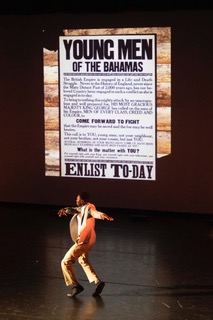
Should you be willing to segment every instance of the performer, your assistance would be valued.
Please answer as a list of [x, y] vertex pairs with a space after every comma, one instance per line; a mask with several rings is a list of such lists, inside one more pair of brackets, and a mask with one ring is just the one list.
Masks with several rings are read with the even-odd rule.
[[70, 221], [70, 229], [71, 237], [74, 243], [70, 249], [67, 252], [61, 262], [61, 266], [65, 282], [67, 286], [72, 286], [72, 291], [66, 295], [71, 298], [75, 296], [84, 290], [84, 289], [78, 280], [73, 266], [76, 261], [81, 265], [90, 283], [94, 282], [96, 285], [95, 291], [93, 292], [93, 296], [97, 296], [100, 295], [105, 285], [100, 279], [89, 261], [89, 253], [96, 240], [95, 223], [95, 219], [99, 219], [113, 221], [114, 219], [103, 212], [97, 211], [95, 205], [89, 202], [90, 201], [88, 192], [82, 192], [77, 195], [76, 202], [77, 207], [69, 207], [63, 208], [58, 211], [58, 216], [67, 215], [72, 214], [73, 216]]

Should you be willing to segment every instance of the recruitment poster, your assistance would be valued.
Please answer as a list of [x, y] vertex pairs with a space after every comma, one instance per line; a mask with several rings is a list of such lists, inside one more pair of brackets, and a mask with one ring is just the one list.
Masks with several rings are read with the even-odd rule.
[[60, 168], [61, 176], [66, 177], [121, 179], [156, 180], [156, 34], [138, 34], [136, 35], [109, 35], [61, 36], [59, 40], [59, 55], [60, 129]]

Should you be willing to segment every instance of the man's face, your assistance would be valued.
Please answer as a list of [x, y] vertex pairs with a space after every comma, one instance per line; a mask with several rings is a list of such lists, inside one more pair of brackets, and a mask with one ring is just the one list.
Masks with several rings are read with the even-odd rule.
[[76, 199], [76, 204], [77, 206], [81, 206], [84, 205], [84, 202], [79, 195], [78, 195]]

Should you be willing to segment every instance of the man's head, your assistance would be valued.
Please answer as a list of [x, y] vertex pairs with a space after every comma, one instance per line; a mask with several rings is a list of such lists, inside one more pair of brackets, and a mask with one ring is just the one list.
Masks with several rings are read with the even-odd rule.
[[84, 205], [89, 202], [90, 198], [89, 193], [87, 192], [82, 192], [78, 194], [76, 199], [76, 203], [79, 207], [80, 206]]

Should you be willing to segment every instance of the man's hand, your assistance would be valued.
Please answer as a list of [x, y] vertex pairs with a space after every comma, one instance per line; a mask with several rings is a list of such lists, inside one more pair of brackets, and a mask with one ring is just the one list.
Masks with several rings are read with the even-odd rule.
[[63, 208], [59, 210], [57, 214], [58, 214], [59, 218], [60, 217], [64, 215], [67, 216], [67, 210], [64, 208]]
[[103, 212], [101, 216], [103, 220], [105, 219], [111, 221], [115, 220], [113, 219], [115, 218], [111, 217], [104, 213]]

